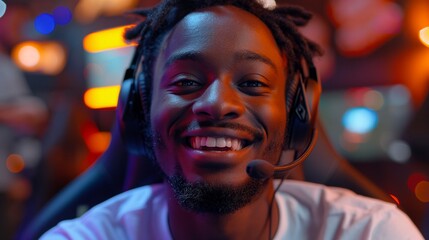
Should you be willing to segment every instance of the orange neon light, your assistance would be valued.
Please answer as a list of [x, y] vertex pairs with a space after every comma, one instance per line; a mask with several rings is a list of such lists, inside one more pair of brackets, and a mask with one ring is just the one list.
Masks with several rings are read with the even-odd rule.
[[116, 107], [119, 95], [120, 90], [120, 86], [118, 85], [114, 85], [116, 86], [111, 86], [92, 88], [87, 90], [84, 94], [84, 102], [86, 106], [92, 109], [112, 108]]
[[126, 42], [123, 36], [125, 31], [134, 25], [127, 25], [125, 26], [113, 28], [91, 33], [84, 37], [83, 42], [83, 46], [86, 51], [92, 53], [104, 51], [113, 49], [126, 47], [130, 46], [134, 46], [137, 44], [134, 42]]

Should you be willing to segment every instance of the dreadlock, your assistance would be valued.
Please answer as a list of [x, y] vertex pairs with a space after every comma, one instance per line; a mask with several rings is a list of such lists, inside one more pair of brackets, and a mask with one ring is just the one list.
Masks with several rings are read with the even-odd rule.
[[[158, 52], [163, 36], [188, 14], [204, 8], [221, 5], [232, 5], [249, 12], [257, 17], [266, 24], [272, 33], [279, 48], [287, 56], [287, 82], [286, 93], [288, 110], [290, 109], [295, 90], [297, 84], [294, 80], [295, 72], [300, 71], [301, 63], [301, 59], [311, 62], [314, 55], [320, 55], [321, 51], [318, 45], [304, 37], [299, 31], [297, 27], [305, 25], [311, 19], [311, 14], [300, 7], [294, 6], [290, 6], [278, 7], [272, 10], [266, 9], [256, 0], [165, 0], [152, 9], [143, 9], [132, 12], [145, 18], [146, 19], [125, 33], [126, 40], [137, 40], [140, 47], [138, 47], [142, 61], [142, 69], [144, 80], [143, 89], [138, 89], [147, 100], [143, 108], [147, 111], [150, 107], [151, 92], [152, 80], [152, 68]], [[146, 114], [147, 119], [150, 115]]]

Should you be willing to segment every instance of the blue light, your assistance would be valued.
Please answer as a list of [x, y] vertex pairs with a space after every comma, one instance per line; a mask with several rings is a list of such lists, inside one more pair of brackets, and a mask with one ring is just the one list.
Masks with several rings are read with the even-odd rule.
[[38, 32], [42, 34], [48, 34], [52, 32], [54, 30], [55, 26], [55, 21], [52, 15], [50, 14], [45, 13], [37, 16], [34, 22], [35, 27]]
[[56, 24], [61, 25], [65, 25], [69, 23], [72, 19], [72, 13], [69, 8], [63, 6], [59, 6], [53, 10], [53, 16]]
[[361, 134], [367, 133], [371, 131], [376, 127], [378, 122], [378, 118], [377, 113], [373, 110], [367, 108], [361, 107], [358, 107], [347, 110], [343, 116], [342, 121], [343, 125], [348, 131]]

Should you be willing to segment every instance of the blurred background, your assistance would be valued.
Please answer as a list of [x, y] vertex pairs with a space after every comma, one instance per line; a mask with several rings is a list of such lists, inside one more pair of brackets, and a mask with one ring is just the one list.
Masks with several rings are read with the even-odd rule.
[[[158, 1], [154, 0], [14, 0], [4, 1], [7, 6], [5, 14], [0, 18], [0, 214], [0, 236], [12, 240], [22, 225], [30, 220], [63, 187], [93, 164], [110, 142], [110, 130], [115, 118], [114, 110], [124, 72], [131, 59], [133, 44], [122, 41], [123, 29], [137, 21], [137, 17], [124, 13], [134, 8], [154, 6]], [[320, 107], [321, 119], [335, 148], [354, 166], [389, 194], [410, 217], [425, 235], [429, 239], [429, 17], [429, 0], [277, 0], [278, 4], [290, 3], [303, 6], [314, 13], [313, 21], [301, 31], [324, 47], [325, 55], [315, 60], [324, 90]]]

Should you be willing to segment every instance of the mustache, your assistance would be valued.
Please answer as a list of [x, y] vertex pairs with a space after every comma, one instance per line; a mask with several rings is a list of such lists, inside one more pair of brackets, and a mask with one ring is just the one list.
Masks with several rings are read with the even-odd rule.
[[259, 140], [263, 138], [263, 132], [259, 129], [242, 124], [234, 122], [222, 122], [202, 121], [192, 121], [190, 124], [184, 127], [177, 130], [175, 134], [179, 134], [185, 131], [190, 131], [203, 128], [206, 127], [210, 127], [225, 128], [240, 131], [245, 132], [251, 135], [256, 139], [254, 140]]

